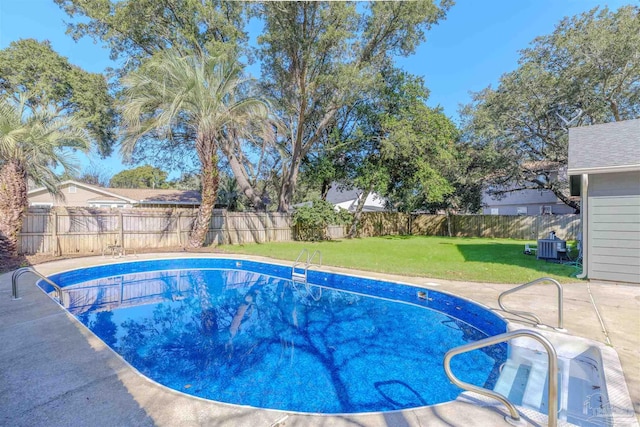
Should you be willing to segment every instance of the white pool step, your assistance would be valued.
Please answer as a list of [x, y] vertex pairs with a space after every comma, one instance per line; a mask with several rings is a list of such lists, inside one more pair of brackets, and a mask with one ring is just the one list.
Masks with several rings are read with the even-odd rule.
[[[523, 406], [538, 410], [543, 413], [548, 413], [548, 408], [547, 404], [548, 394], [547, 390], [548, 386], [548, 362], [532, 355], [533, 360], [529, 377], [523, 396], [522, 403]], [[559, 390], [561, 390], [561, 386], [559, 384]], [[545, 359], [548, 357], [544, 354]]]
[[[596, 354], [588, 351], [570, 358], [558, 357], [558, 396], [559, 420], [581, 426], [600, 426], [609, 425], [609, 420], [605, 417], [594, 416], [594, 407], [603, 403], [600, 399], [607, 399], [602, 378], [601, 365]], [[540, 350], [510, 345], [509, 358], [503, 366], [499, 377], [493, 390], [506, 397], [514, 404], [522, 409], [526, 408], [544, 414], [548, 414], [548, 362], [546, 353]]]
[[493, 390], [507, 397], [514, 405], [521, 405], [523, 393], [525, 389], [530, 372], [530, 367], [525, 364], [517, 362], [510, 358], [503, 366], [499, 378]]

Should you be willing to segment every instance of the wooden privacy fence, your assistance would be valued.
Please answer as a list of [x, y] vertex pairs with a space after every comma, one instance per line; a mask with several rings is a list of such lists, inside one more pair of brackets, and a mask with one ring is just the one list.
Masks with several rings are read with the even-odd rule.
[[[197, 213], [194, 209], [139, 209], [117, 210], [93, 208], [78, 208], [54, 209], [30, 208], [24, 222], [19, 243], [21, 253], [83, 254], [100, 253], [109, 245], [120, 245], [127, 249], [147, 249], [177, 247], [185, 245]], [[359, 237], [405, 234], [443, 236], [507, 238], [534, 240], [547, 236], [550, 231], [555, 231], [558, 237], [568, 240], [576, 240], [580, 231], [580, 215], [508, 216], [476, 215], [413, 215], [398, 213], [373, 212], [363, 214], [359, 230]], [[296, 239], [290, 214], [270, 213], [243, 213], [214, 210], [205, 244], [238, 244], [277, 241], [290, 241]], [[324, 234], [333, 239], [344, 238], [345, 226], [329, 226]]]
[[546, 238], [551, 231], [555, 231], [558, 237], [565, 240], [577, 240], [580, 232], [580, 215], [501, 216], [497, 215], [442, 215], [387, 213], [373, 212], [363, 214], [360, 230], [360, 237], [401, 234], [462, 237], [509, 238], [527, 240], [536, 240], [540, 238]]
[[[26, 216], [20, 237], [20, 253], [51, 253], [56, 254], [101, 253], [107, 245], [120, 245], [127, 249], [161, 248], [183, 246], [187, 240], [197, 214], [197, 210], [181, 209], [143, 209], [116, 210], [93, 208], [39, 209], [31, 208]], [[287, 214], [271, 213], [242, 213], [214, 210], [205, 244], [238, 244], [260, 242], [292, 240], [291, 216]]]

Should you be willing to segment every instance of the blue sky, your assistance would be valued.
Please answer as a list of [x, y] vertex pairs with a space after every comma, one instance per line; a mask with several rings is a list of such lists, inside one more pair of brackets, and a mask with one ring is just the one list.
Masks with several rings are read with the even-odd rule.
[[[551, 33], [562, 17], [576, 15], [597, 6], [606, 6], [612, 10], [635, 1], [555, 0], [458, 0], [448, 13], [446, 19], [432, 29], [427, 35], [427, 41], [421, 45], [413, 56], [399, 59], [398, 64], [411, 73], [423, 76], [431, 92], [428, 104], [432, 106], [441, 106], [449, 117], [457, 121], [459, 106], [470, 101], [469, 91], [480, 91], [489, 85], [495, 86], [502, 74], [517, 68], [518, 50], [525, 48], [537, 36]], [[90, 39], [83, 39], [77, 43], [65, 34], [65, 14], [50, 0], [0, 0], [0, 49], [4, 49], [13, 41], [22, 38], [34, 38], [40, 40], [49, 40], [56, 51], [69, 58], [70, 62], [92, 72], [101, 72], [113, 64], [109, 59], [107, 50]], [[123, 166], [117, 153], [106, 161], [94, 157], [80, 160], [86, 166], [92, 163], [108, 174], [112, 175], [130, 166]], [[174, 170], [171, 177], [178, 175]]]

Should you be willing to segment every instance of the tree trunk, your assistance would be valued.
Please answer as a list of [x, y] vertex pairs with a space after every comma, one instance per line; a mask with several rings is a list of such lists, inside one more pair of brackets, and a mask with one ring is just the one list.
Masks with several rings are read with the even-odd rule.
[[265, 206], [263, 200], [250, 183], [245, 170], [244, 167], [233, 153], [226, 150], [223, 150], [239, 187], [242, 192], [250, 201], [256, 210], [265, 210]]
[[228, 161], [236, 181], [242, 192], [249, 200], [255, 209], [261, 211], [267, 209], [262, 199], [256, 190], [249, 181], [249, 177], [244, 167], [238, 158], [234, 153], [234, 141], [226, 139], [221, 142], [222, 151]]
[[283, 177], [279, 199], [278, 212], [282, 212], [285, 213], [289, 211], [290, 204], [294, 194], [299, 172], [300, 162], [301, 157], [294, 154], [291, 163], [289, 173]]
[[187, 244], [187, 248], [196, 248], [204, 245], [209, 228], [213, 211], [215, 205], [219, 183], [218, 162], [218, 157], [215, 152], [206, 158], [201, 158], [202, 169], [201, 173], [202, 189], [201, 202], [196, 219]]
[[16, 258], [18, 255], [18, 238], [22, 228], [24, 217], [28, 207], [26, 171], [21, 163], [16, 160], [9, 160], [4, 164], [0, 170], [0, 259], [11, 258]]
[[321, 187], [321, 199], [325, 201], [327, 197], [328, 193], [332, 187], [332, 182], [329, 180], [323, 180]]
[[354, 213], [354, 218], [347, 236], [347, 238], [354, 238], [357, 232], [357, 228], [361, 218], [363, 209], [365, 204], [366, 200], [369, 196], [373, 190], [374, 186], [374, 182], [371, 182], [367, 191], [363, 193], [357, 205], [356, 210]]

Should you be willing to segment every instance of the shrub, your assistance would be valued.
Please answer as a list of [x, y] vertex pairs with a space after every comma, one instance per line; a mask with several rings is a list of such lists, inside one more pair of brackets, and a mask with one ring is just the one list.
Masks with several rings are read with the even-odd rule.
[[336, 212], [333, 205], [323, 200], [317, 200], [312, 202], [312, 206], [304, 206], [297, 208], [293, 216], [293, 221], [296, 240], [314, 241], [319, 240], [330, 240], [327, 231], [327, 226], [332, 225], [344, 225], [350, 223], [352, 219], [352, 215], [347, 211], [342, 209]]

